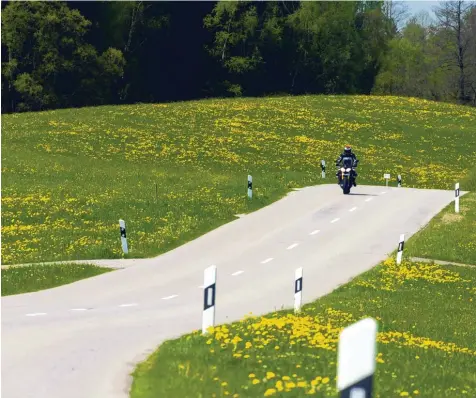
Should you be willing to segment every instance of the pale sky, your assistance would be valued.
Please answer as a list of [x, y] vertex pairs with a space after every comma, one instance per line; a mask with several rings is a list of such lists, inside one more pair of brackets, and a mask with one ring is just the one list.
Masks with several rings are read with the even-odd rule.
[[445, 2], [444, 0], [436, 1], [415, 1], [409, 0], [411, 1], [403, 1], [408, 5], [409, 9], [409, 10], [412, 14], [416, 14], [421, 11], [428, 11], [428, 14], [429, 12], [431, 18], [434, 18], [434, 14], [432, 10], [435, 6], [436, 6], [441, 2]]
[[439, 1], [405, 1], [409, 8], [409, 11], [413, 14], [415, 14], [421, 11], [428, 11], [432, 16], [432, 9], [433, 7], [438, 5]]

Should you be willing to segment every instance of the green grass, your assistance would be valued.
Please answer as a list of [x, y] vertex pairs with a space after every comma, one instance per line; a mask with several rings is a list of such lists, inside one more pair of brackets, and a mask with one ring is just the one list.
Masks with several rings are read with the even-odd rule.
[[[302, 314], [295, 316], [289, 311], [281, 311], [215, 328], [209, 336], [202, 336], [200, 331], [165, 343], [134, 371], [131, 398], [174, 397], [258, 397], [275, 388], [275, 396], [300, 397], [311, 391], [313, 379], [315, 396], [336, 397], [336, 348], [340, 329], [368, 315], [379, 321], [378, 355], [375, 390], [375, 397], [396, 397], [407, 391], [409, 397], [476, 397], [476, 350], [474, 324], [476, 297], [476, 268], [468, 268], [403, 262], [399, 267], [392, 261], [387, 261], [328, 295], [304, 307]], [[289, 377], [287, 393], [278, 390], [277, 380], [281, 380], [286, 389], [285, 376]], [[273, 372], [274, 377], [266, 379], [267, 372]], [[300, 388], [298, 382], [307, 383]], [[248, 341], [252, 347], [245, 348]]]
[[471, 191], [460, 198], [460, 212], [456, 214], [454, 201], [449, 205], [440, 213], [424, 228], [412, 237], [405, 248], [405, 255], [415, 257], [423, 257], [438, 260], [443, 260], [476, 265], [476, 172], [476, 168], [467, 178], [463, 180], [462, 190]]
[[[461, 190], [467, 190], [463, 179], [474, 165], [476, 109], [409, 98], [349, 96], [303, 96], [297, 97], [195, 101], [175, 104], [112, 106], [8, 115], [2, 117], [2, 264], [121, 257], [118, 219], [126, 219], [130, 257], [143, 257], [161, 254], [234, 218], [234, 214], [247, 213], [279, 199], [292, 188], [334, 181], [332, 162], [346, 143], [351, 143], [360, 159], [359, 184], [384, 184], [383, 173], [402, 174], [404, 186], [453, 189], [455, 182], [462, 181]], [[165, 344], [135, 372], [132, 398], [164, 396], [182, 397], [213, 396], [261, 396], [276, 383], [262, 381], [267, 371], [312, 383], [319, 396], [334, 395], [336, 350], [338, 330], [364, 316], [378, 317], [381, 331], [379, 349], [384, 361], [378, 367], [376, 392], [379, 397], [397, 396], [405, 390], [410, 396], [443, 397], [475, 396], [474, 341], [472, 323], [475, 271], [470, 269], [407, 264], [397, 269], [387, 262], [304, 309], [304, 314], [296, 318], [281, 312], [249, 321], [272, 338], [264, 347], [242, 348], [246, 341], [262, 335], [251, 335], [244, 322], [228, 326], [230, 341], [238, 334], [245, 340], [238, 343], [243, 357], [233, 357], [233, 344], [221, 335], [223, 328], [216, 329], [210, 342], [196, 333]], [[435, 224], [428, 228], [427, 237], [408, 241], [408, 250], [421, 255], [439, 245], [451, 234], [446, 226], [433, 242]], [[464, 228], [471, 228], [471, 196], [461, 198]], [[246, 175], [253, 174], [254, 200], [246, 200]], [[290, 347], [290, 329], [302, 330], [301, 340]], [[324, 158], [329, 166], [327, 180], [320, 179], [320, 160]], [[406, 332], [421, 339], [394, 340], [397, 335], [391, 332]], [[289, 385], [288, 396], [302, 396], [303, 387]], [[453, 256], [463, 257], [472, 247], [466, 246]], [[443, 270], [452, 270], [458, 274], [454, 281]], [[266, 320], [277, 325], [266, 328]]]
[[102, 274], [114, 270], [109, 268], [100, 267], [90, 264], [77, 264], [65, 263], [61, 264], [30, 265], [17, 267], [9, 267], [1, 270], [1, 295], [5, 296], [37, 291], [51, 288], [70, 283], [83, 279]]
[[[350, 142], [361, 160], [359, 174], [360, 184], [384, 184], [383, 172], [390, 172], [393, 179], [400, 172], [405, 186], [442, 188], [450, 189], [475, 165], [471, 150], [476, 146], [476, 109], [407, 98], [358, 96], [302, 96], [252, 99], [207, 100], [169, 104], [114, 106], [4, 115], [2, 121], [2, 263], [6, 264], [122, 257], [118, 221], [121, 217], [126, 221], [130, 252], [127, 257], [148, 257], [163, 253], [234, 219], [234, 215], [255, 210], [282, 197], [293, 187], [335, 182], [332, 161], [337, 157], [345, 143]], [[247, 174], [253, 175], [254, 193], [252, 202], [246, 199]], [[326, 159], [329, 166], [327, 180], [320, 179], [320, 159]]]
[[[131, 398], [151, 398], [156, 396], [207, 397], [243, 397], [278, 396], [301, 397], [309, 393], [324, 397], [336, 397], [337, 343], [340, 329], [364, 317], [371, 316], [379, 322], [378, 355], [375, 390], [375, 397], [476, 397], [476, 347], [473, 315], [476, 310], [476, 268], [438, 265], [405, 261], [398, 267], [392, 258], [388, 260], [324, 297], [304, 307], [303, 313], [295, 317], [291, 311], [281, 311], [215, 328], [208, 337], [197, 332], [163, 343], [155, 353], [137, 367], [133, 375]], [[460, 199], [460, 214], [455, 217], [453, 202], [431, 221], [428, 226], [409, 239], [403, 257], [415, 256], [469, 263], [474, 263], [476, 251], [474, 247], [476, 210], [474, 190]], [[461, 183], [464, 190], [476, 189], [475, 180], [471, 172]]]

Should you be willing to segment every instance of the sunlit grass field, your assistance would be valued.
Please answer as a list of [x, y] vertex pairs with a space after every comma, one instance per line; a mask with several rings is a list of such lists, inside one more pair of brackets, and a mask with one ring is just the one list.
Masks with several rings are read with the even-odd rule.
[[476, 165], [463, 180], [465, 188], [469, 192], [460, 198], [460, 209], [459, 213], [455, 213], [455, 206], [454, 201], [450, 204], [413, 237], [410, 240], [406, 248], [406, 256], [422, 257], [437, 260], [444, 260], [459, 263], [476, 265]]
[[30, 265], [14, 267], [9, 267], [1, 270], [1, 296], [5, 296], [37, 291], [56, 287], [61, 285], [68, 284], [83, 279], [99, 275], [103, 273], [113, 271], [113, 269], [96, 266], [92, 264], [76, 264], [60, 263], [62, 264]]
[[[476, 397], [476, 333], [474, 327], [474, 315], [476, 311], [476, 224], [476, 192], [476, 180], [471, 173], [462, 180], [467, 190], [473, 191], [461, 197], [459, 214], [454, 213], [454, 203], [450, 204], [423, 229], [410, 238], [405, 246], [403, 264], [395, 265], [395, 253], [386, 261], [324, 297], [305, 306], [301, 314], [295, 315], [290, 311], [280, 311], [225, 325], [217, 325], [208, 336], [202, 336], [200, 331], [166, 342], [135, 370], [130, 398], [150, 398], [158, 396], [205, 397], [300, 397], [310, 395], [322, 397], [336, 397], [337, 346], [339, 333], [343, 328], [369, 315], [378, 321], [379, 329], [377, 341], [377, 370], [375, 376], [375, 397], [452, 397]], [[474, 267], [445, 266], [407, 261], [412, 256], [416, 256], [474, 264]]]
[[[361, 161], [359, 165], [359, 183], [364, 184], [384, 184], [383, 173], [402, 174], [404, 186], [451, 189], [474, 165], [476, 142], [476, 109], [407, 98], [352, 96], [303, 96], [276, 98], [209, 100], [168, 104], [150, 104], [74, 109], [7, 115], [2, 116], [2, 264], [84, 259], [117, 258], [122, 256], [118, 219], [126, 219], [130, 257], [146, 257], [160, 254], [233, 219], [235, 214], [249, 212], [280, 198], [291, 188], [334, 181], [333, 162], [347, 142], [352, 144]], [[254, 193], [252, 202], [246, 199], [247, 174], [253, 175]], [[320, 178], [320, 159], [325, 159], [329, 166], [326, 180]]]
[[[2, 264], [122, 257], [118, 220], [125, 218], [131, 258], [158, 255], [235, 218], [236, 214], [253, 211], [285, 195], [292, 188], [335, 181], [333, 163], [346, 143], [352, 144], [359, 159], [359, 184], [384, 184], [383, 173], [391, 173], [394, 187], [396, 174], [402, 174], [404, 187], [453, 189], [459, 180], [462, 190], [474, 190], [476, 109], [409, 98], [334, 96], [305, 96], [277, 98], [210, 100], [169, 104], [96, 107], [2, 116]], [[476, 397], [476, 339], [473, 323], [476, 269], [405, 262], [399, 268], [390, 259], [327, 296], [304, 307], [302, 315], [279, 312], [216, 328], [208, 338], [196, 333], [166, 343], [135, 372], [132, 398], [144, 398], [160, 396], [211, 397], [302, 396], [308, 394], [334, 397], [338, 331], [366, 315], [379, 320], [379, 352], [376, 379], [376, 397]], [[410, 255], [474, 263], [475, 192], [461, 198], [461, 215], [452, 214], [453, 203], [405, 246], [405, 259]], [[86, 276], [77, 264], [58, 269], [36, 266], [2, 270], [2, 295], [47, 288], [73, 280], [58, 281], [69, 273], [77, 279]], [[253, 175], [253, 201], [246, 199], [247, 174]], [[328, 163], [327, 179], [320, 179], [320, 159]]]
[[295, 315], [290, 311], [280, 311], [213, 328], [208, 336], [201, 335], [201, 330], [165, 343], [135, 370], [130, 398], [181, 397], [301, 397], [309, 395], [321, 397], [336, 397], [337, 346], [340, 330], [364, 317], [371, 316], [378, 321], [377, 351], [374, 396], [379, 398], [398, 397], [476, 397], [476, 333], [474, 329], [474, 317], [476, 306], [476, 268], [472, 268], [404, 262], [398, 267], [393, 259], [388, 260], [319, 300], [304, 306], [301, 314]]

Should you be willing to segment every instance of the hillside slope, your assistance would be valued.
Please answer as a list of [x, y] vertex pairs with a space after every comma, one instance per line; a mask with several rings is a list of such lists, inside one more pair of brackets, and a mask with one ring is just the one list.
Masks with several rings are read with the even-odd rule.
[[[128, 258], [158, 255], [233, 219], [236, 214], [249, 212], [282, 197], [290, 188], [334, 181], [333, 161], [346, 143], [351, 143], [360, 159], [359, 184], [383, 184], [383, 173], [402, 174], [404, 186], [451, 189], [474, 165], [476, 142], [476, 109], [407, 98], [336, 96], [303, 96], [277, 98], [212, 100], [167, 104], [147, 104], [128, 106], [113, 106], [6, 115], [2, 119], [2, 264], [79, 259], [115, 258], [122, 257], [118, 221], [120, 217], [126, 220], [130, 252]], [[247, 174], [253, 174], [253, 200], [248, 202], [246, 195]], [[329, 166], [326, 180], [320, 179], [320, 159], [325, 159]]]

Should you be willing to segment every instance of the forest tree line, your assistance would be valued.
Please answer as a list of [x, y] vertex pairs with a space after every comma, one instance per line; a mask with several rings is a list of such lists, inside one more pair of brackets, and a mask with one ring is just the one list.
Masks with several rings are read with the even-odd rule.
[[80, 2], [8, 2], [2, 2], [2, 113], [110, 104], [177, 101], [213, 97], [240, 96], [259, 96], [276, 94], [382, 94], [413, 96], [434, 100], [476, 105], [476, 7], [474, 2], [462, 1], [444, 2], [437, 8], [435, 22], [422, 15], [403, 20], [407, 14], [404, 3], [395, 1], [315, 2], [282, 1], [154, 2], [133, 1], [129, 2], [88, 1]]

